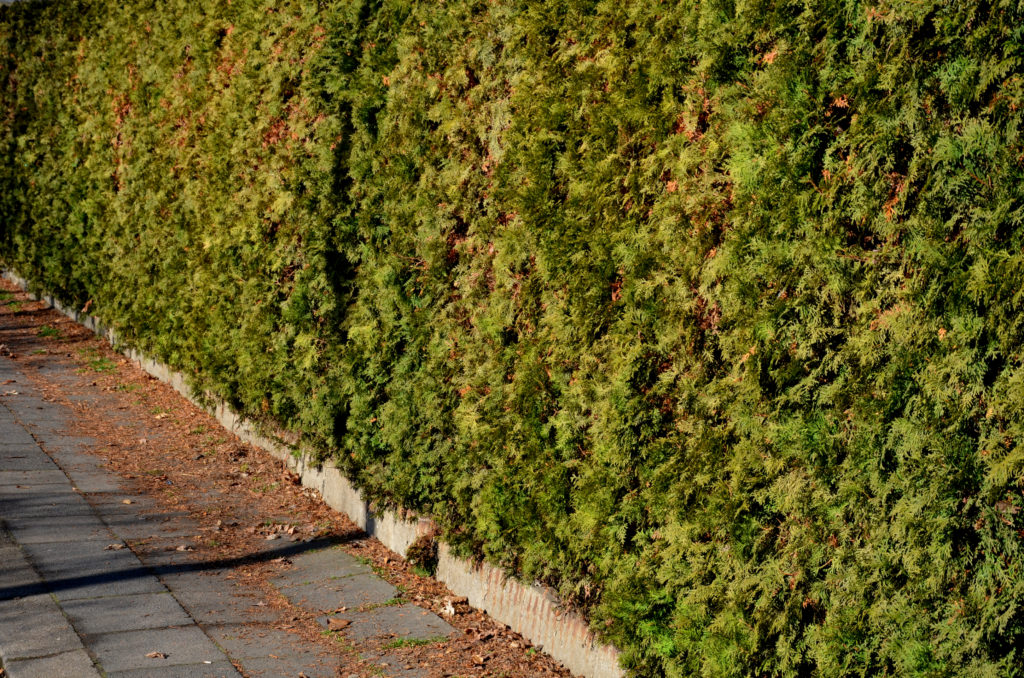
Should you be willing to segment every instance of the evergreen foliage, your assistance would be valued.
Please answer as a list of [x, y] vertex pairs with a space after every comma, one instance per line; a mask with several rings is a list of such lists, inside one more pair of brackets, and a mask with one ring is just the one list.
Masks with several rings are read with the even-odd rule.
[[127, 340], [175, 366], [246, 414], [302, 432], [305, 445], [335, 458], [371, 499], [435, 516], [451, 544], [554, 587], [585, 611], [603, 638], [620, 646], [634, 674], [649, 676], [1003, 676], [1024, 674], [1024, 227], [1024, 6], [1016, 1], [766, 0], [558, 0], [142, 1], [125, 4], [69, 0], [0, 7], [0, 255], [25, 276], [111, 321]]

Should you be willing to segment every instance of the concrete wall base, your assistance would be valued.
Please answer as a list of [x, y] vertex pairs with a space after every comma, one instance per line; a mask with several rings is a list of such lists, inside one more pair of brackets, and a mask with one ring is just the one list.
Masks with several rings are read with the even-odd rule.
[[[330, 462], [318, 463], [293, 445], [284, 442], [285, 436], [262, 430], [255, 423], [240, 416], [222, 402], [208, 394], [202, 397], [191, 390], [182, 374], [132, 348], [122, 346], [115, 331], [96, 317], [68, 307], [52, 295], [32, 291], [29, 282], [8, 269], [3, 276], [36, 299], [43, 301], [106, 340], [116, 349], [152, 376], [170, 385], [182, 395], [215, 417], [221, 425], [242, 440], [266, 451], [281, 460], [299, 476], [303, 485], [317, 490], [327, 505], [345, 514], [362, 529], [402, 557], [417, 538], [434, 530], [433, 522], [426, 518], [408, 519], [391, 510], [374, 511], [351, 482]], [[447, 544], [439, 543], [439, 561], [435, 576], [457, 595], [465, 596], [471, 606], [482, 610], [522, 635], [576, 674], [590, 678], [623, 678], [626, 674], [619, 666], [619, 651], [611, 646], [599, 644], [581, 616], [564, 610], [558, 598], [545, 588], [526, 584], [487, 564], [478, 564], [453, 556]]]

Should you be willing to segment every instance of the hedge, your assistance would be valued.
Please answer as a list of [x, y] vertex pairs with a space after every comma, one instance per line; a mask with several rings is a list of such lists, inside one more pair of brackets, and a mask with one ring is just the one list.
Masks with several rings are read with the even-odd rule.
[[1024, 674], [1024, 312], [1024, 5], [1012, 1], [556, 0], [141, 1], [122, 3], [69, 0], [0, 6], [0, 224], [0, 255], [7, 265], [114, 324], [129, 342], [157, 356], [247, 415], [300, 433], [305, 446], [335, 460], [374, 501], [434, 516], [455, 548], [557, 589], [641, 676], [1003, 676]]

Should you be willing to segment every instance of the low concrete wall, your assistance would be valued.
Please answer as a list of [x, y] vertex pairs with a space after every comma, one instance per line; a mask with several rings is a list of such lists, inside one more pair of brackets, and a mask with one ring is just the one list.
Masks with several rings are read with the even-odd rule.
[[[582, 616], [564, 611], [558, 598], [542, 587], [528, 585], [487, 564], [478, 565], [452, 555], [447, 545], [441, 542], [436, 578], [445, 583], [455, 594], [466, 597], [470, 605], [482, 610], [522, 635], [576, 674], [590, 678], [622, 678], [625, 674], [618, 664], [618, 652], [614, 647], [598, 644]], [[262, 431], [252, 422], [241, 417], [225, 404], [208, 395], [202, 400], [189, 388], [183, 375], [133, 349], [121, 346], [115, 331], [102, 323], [98, 318], [67, 307], [51, 295], [32, 292], [29, 282], [9, 270], [3, 276], [36, 298], [45, 302], [108, 341], [114, 347], [152, 376], [170, 385], [183, 396], [212, 414], [226, 428], [242, 440], [266, 451], [285, 462], [301, 479], [303, 485], [317, 490], [327, 505], [349, 516], [352, 521], [397, 554], [403, 555], [418, 536], [434, 531], [430, 519], [404, 519], [392, 510], [374, 511], [348, 479], [330, 462], [319, 464], [270, 432]], [[204, 403], [215, 402], [212, 409]]]

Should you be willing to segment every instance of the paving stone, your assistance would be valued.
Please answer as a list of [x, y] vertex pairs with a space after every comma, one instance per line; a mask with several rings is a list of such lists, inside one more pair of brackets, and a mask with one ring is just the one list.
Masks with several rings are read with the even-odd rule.
[[109, 550], [110, 540], [106, 538], [88, 540], [84, 539], [69, 543], [48, 543], [24, 544], [23, 549], [32, 564], [44, 575], [89, 574], [118, 571], [141, 567], [141, 564], [130, 550]]
[[428, 669], [410, 664], [409, 659], [393, 651], [391, 652], [375, 652], [371, 654], [361, 654], [361, 659], [371, 663], [384, 676], [391, 678], [426, 678], [430, 673]]
[[174, 593], [185, 592], [221, 591], [240, 585], [236, 581], [228, 577], [230, 570], [217, 568], [204, 569], [204, 563], [196, 563], [193, 567], [177, 568], [154, 568], [154, 571], [167, 588]]
[[6, 600], [44, 593], [45, 588], [39, 575], [25, 557], [21, 549], [16, 546], [5, 546], [0, 548], [0, 606]]
[[0, 427], [0, 447], [0, 464], [6, 458], [33, 454], [46, 456], [34, 439], [28, 433], [25, 429], [18, 424], [12, 424], [8, 428]]
[[144, 540], [156, 538], [176, 538], [191, 537], [200, 533], [196, 525], [190, 521], [182, 520], [182, 514], [178, 513], [130, 515], [126, 513], [121, 515], [109, 515], [105, 517], [106, 524], [124, 540]]
[[309, 678], [336, 678], [343, 663], [341, 659], [329, 657], [315, 658], [311, 656], [306, 657], [250, 658], [239, 660], [247, 676], [251, 678], [278, 678], [284, 676], [290, 677], [303, 675]]
[[[366, 612], [349, 612], [331, 616], [352, 620], [351, 625], [345, 629], [345, 635], [353, 640], [360, 641], [372, 638], [394, 638], [412, 640], [428, 640], [448, 637], [455, 629], [433, 612], [412, 604], [402, 604], [375, 608]], [[329, 617], [322, 617], [317, 620], [326, 628]]]
[[64, 601], [61, 606], [79, 633], [84, 634], [93, 634], [189, 625], [193, 621], [174, 597], [167, 593], [161, 594], [143, 594]]
[[[112, 633], [95, 636], [84, 636], [86, 645], [96, 657], [106, 673], [135, 669], [163, 670], [176, 665], [201, 664], [206, 661], [215, 662], [227, 661], [225, 656], [197, 627], [193, 626]], [[155, 652], [167, 654], [166, 658], [152, 658], [145, 655]]]
[[[33, 436], [38, 439], [40, 435], [54, 436], [65, 427], [64, 418], [57, 411], [24, 403], [11, 408], [18, 424], [27, 429], [31, 429]], [[9, 407], [12, 402], [8, 401]]]
[[5, 664], [6, 674], [10, 678], [88, 678], [94, 676], [99, 678], [100, 674], [93, 665], [92, 661], [84, 649], [80, 649], [49, 656], [31, 659], [11, 661]]
[[30, 544], [23, 544], [26, 555], [46, 581], [46, 585], [61, 601], [103, 596], [145, 593], [159, 593], [166, 590], [147, 568], [128, 550], [105, 550], [110, 540], [85, 540], [77, 542], [65, 542]]
[[35, 439], [18, 423], [12, 419], [0, 423], [0, 440], [4, 440], [0, 447], [0, 452], [8, 450], [12, 450], [22, 451], [22, 448], [32, 448], [39, 449]]
[[6, 663], [18, 659], [39, 657], [83, 648], [81, 641], [58, 607], [48, 595], [38, 594], [14, 600], [0, 601], [0, 654]]
[[197, 561], [195, 553], [196, 543], [193, 536], [169, 539], [159, 538], [148, 539], [135, 546], [139, 551], [139, 558], [148, 566], [154, 568], [182, 568], [194, 565], [202, 561]]
[[352, 608], [364, 605], [382, 604], [394, 598], [397, 594], [395, 587], [374, 575], [358, 575], [280, 588], [280, 592], [293, 603], [320, 611], [332, 611], [343, 606]]
[[12, 471], [4, 470], [2, 457], [0, 460], [0, 486], [26, 484], [50, 484], [69, 483], [68, 479], [64, 472], [55, 467], [45, 470], [30, 470]]
[[59, 470], [54, 462], [37, 448], [34, 452], [26, 447], [24, 449], [16, 450], [5, 449], [0, 457], [0, 468], [4, 471], [22, 471]]
[[106, 526], [101, 520], [94, 515], [81, 514], [46, 518], [8, 518], [8, 528], [16, 540], [23, 544], [32, 544], [54, 542], [76, 542], [84, 540], [102, 540], [113, 543], [119, 540]]
[[292, 568], [272, 580], [275, 586], [282, 587], [301, 585], [318, 581], [363, 574], [368, 575], [374, 574], [371, 567], [337, 547], [300, 554], [291, 558]]
[[216, 625], [275, 621], [279, 615], [267, 605], [265, 600], [258, 596], [240, 591], [225, 590], [223, 586], [218, 590], [180, 590], [174, 593], [176, 597], [189, 613], [198, 623]]
[[72, 465], [64, 464], [58, 459], [74, 486], [79, 491], [85, 493], [106, 493], [123, 492], [123, 486], [115, 476], [95, 466]]
[[[122, 494], [116, 493], [102, 493], [104, 494], [89, 495], [87, 498], [90, 505], [105, 519], [109, 516], [120, 516], [129, 515], [133, 516], [150, 513], [160, 513], [159, 503], [148, 497], [132, 495], [127, 493]], [[124, 504], [126, 500], [130, 504]]]
[[241, 674], [239, 674], [232, 664], [226, 661], [207, 664], [190, 664], [171, 666], [163, 668], [147, 668], [107, 673], [107, 678], [241, 678]]
[[88, 448], [80, 448], [77, 444], [71, 445], [62, 445], [51, 442], [47, 444], [46, 438], [41, 438], [42, 446], [45, 451], [56, 463], [67, 471], [72, 467], [80, 467], [94, 469], [101, 469], [105, 460], [98, 457], [92, 453], [84, 450]]
[[273, 655], [278, 657], [310, 655], [315, 660], [317, 653], [305, 651], [303, 640], [299, 635], [264, 626], [242, 625], [233, 624], [206, 627], [206, 632], [228, 655], [235, 659], [258, 658]]
[[0, 502], [20, 500], [29, 497], [41, 501], [45, 499], [74, 493], [66, 476], [62, 482], [52, 483], [27, 483], [0, 485]]
[[342, 662], [340, 657], [322, 650], [310, 651], [300, 636], [271, 628], [234, 625], [207, 627], [207, 633], [227, 654], [240, 663], [247, 676], [297, 676], [304, 672], [310, 678], [322, 676], [331, 677], [337, 676]]
[[142, 572], [128, 572], [126, 573], [108, 573], [53, 579], [47, 579], [46, 586], [60, 601], [64, 601], [105, 596], [116, 596], [147, 593], [160, 593], [166, 590], [155, 577], [149, 576]]
[[79, 514], [92, 514], [91, 509], [81, 496], [74, 493], [68, 485], [64, 491], [24, 491], [21, 495], [7, 494], [0, 496], [0, 514], [8, 516], [29, 517], [40, 517]]

